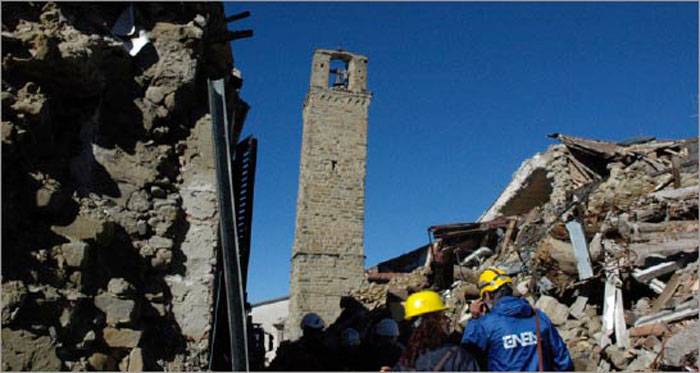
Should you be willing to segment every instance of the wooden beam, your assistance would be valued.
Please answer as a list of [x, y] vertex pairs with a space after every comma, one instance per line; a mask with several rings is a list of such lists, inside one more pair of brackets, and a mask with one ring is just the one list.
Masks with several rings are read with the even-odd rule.
[[638, 255], [634, 263], [636, 265], [643, 265], [646, 258], [654, 254], [659, 254], [665, 256], [669, 256], [683, 252], [690, 253], [697, 252], [699, 243], [697, 237], [693, 238], [684, 238], [662, 242], [632, 243], [628, 245], [628, 249]]
[[673, 179], [674, 189], [677, 189], [681, 187], [680, 161], [680, 158], [677, 156], [673, 156], [671, 160], [672, 166], [671, 173], [672, 171]]
[[517, 217], [512, 219], [511, 219], [509, 223], [508, 224], [505, 235], [500, 248], [499, 253], [505, 252], [512, 240], [512, 237], [515, 226], [516, 226], [519, 219]]
[[669, 323], [687, 318], [693, 316], [697, 317], [699, 311], [696, 300], [692, 300], [676, 307], [674, 311], [668, 310], [662, 311], [657, 313], [639, 318], [634, 325], [635, 327], [651, 323], [660, 322], [664, 322]]
[[662, 293], [657, 298], [654, 302], [649, 313], [653, 314], [657, 313], [662, 310], [671, 298], [680, 284], [681, 275], [679, 273], [675, 273], [667, 283]]

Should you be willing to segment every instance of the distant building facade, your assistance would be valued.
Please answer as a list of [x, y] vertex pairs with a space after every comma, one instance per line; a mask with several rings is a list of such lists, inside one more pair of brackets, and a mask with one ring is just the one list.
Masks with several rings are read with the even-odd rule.
[[[288, 315], [289, 307], [289, 297], [286, 296], [265, 301], [252, 305], [251, 315], [254, 323], [260, 324], [266, 333], [266, 352], [265, 356], [266, 364], [268, 364], [274, 359], [276, 351], [282, 341], [287, 340], [284, 330]], [[272, 349], [268, 349], [269, 345], [270, 337], [272, 337]]]

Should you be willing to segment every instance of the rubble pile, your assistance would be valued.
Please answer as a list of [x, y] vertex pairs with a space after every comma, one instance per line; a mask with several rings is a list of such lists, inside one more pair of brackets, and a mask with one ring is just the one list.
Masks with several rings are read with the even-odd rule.
[[[553, 134], [561, 143], [525, 162], [498, 200], [476, 223], [454, 224], [431, 227], [432, 241], [425, 263], [409, 274], [393, 273], [369, 273], [364, 285], [351, 293], [370, 310], [386, 307], [393, 308], [411, 292], [424, 288], [440, 291], [445, 299], [455, 332], [461, 332], [470, 318], [467, 304], [478, 297], [477, 279], [480, 272], [489, 267], [501, 267], [513, 277], [515, 292], [548, 314], [569, 347], [576, 370], [596, 371], [698, 369], [698, 170], [697, 139], [666, 141], [644, 138], [622, 143], [604, 142]], [[380, 278], [391, 278], [390, 283], [374, 283]]]
[[416, 270], [407, 274], [391, 278], [387, 283], [381, 284], [364, 279], [363, 284], [357, 289], [351, 290], [350, 295], [357, 300], [370, 309], [374, 309], [381, 306], [385, 306], [387, 302], [387, 298], [389, 294], [398, 294], [400, 298], [405, 298], [407, 293], [413, 292], [426, 288], [429, 284], [427, 276], [428, 272], [426, 268], [421, 267]]
[[226, 73], [231, 54], [227, 42], [208, 42], [227, 28], [221, 4], [80, 3], [2, 3], [2, 21], [2, 370], [191, 370], [205, 368], [211, 298], [211, 276], [217, 220], [205, 78]]

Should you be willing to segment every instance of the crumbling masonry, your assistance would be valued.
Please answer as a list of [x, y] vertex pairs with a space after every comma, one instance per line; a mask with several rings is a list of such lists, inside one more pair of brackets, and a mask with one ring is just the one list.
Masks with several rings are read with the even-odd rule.
[[226, 30], [222, 3], [160, 4], [156, 3], [2, 3], [2, 370], [200, 370], [207, 367], [218, 220], [210, 118], [206, 98], [206, 80], [230, 73], [231, 49], [220, 37]]
[[343, 51], [316, 50], [313, 57], [310, 87], [304, 103], [303, 116], [303, 133], [295, 237], [292, 259], [290, 312], [287, 327], [287, 336], [293, 339], [300, 335], [299, 322], [305, 312], [317, 312], [328, 324], [338, 317], [340, 297], [359, 284], [363, 277], [364, 265], [364, 195], [367, 148], [367, 127], [368, 107], [372, 96], [366, 86], [367, 57]]

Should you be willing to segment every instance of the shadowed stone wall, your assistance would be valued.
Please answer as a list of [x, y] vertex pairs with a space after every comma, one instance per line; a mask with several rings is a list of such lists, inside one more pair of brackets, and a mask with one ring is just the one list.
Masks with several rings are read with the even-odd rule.
[[[208, 112], [206, 78], [226, 76], [231, 70], [232, 56], [228, 42], [215, 42], [227, 30], [222, 3], [2, 3], [2, 366], [2, 370], [70, 370], [189, 371], [206, 369], [213, 304], [213, 275], [216, 263], [218, 221], [210, 118]], [[132, 37], [146, 35], [149, 42], [134, 52]], [[133, 35], [118, 30], [136, 29]]]

